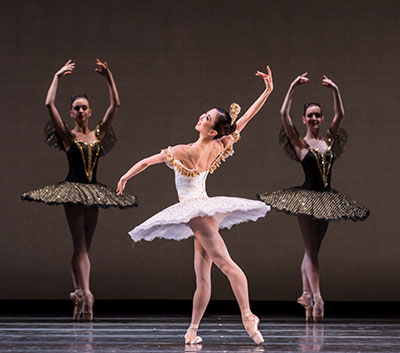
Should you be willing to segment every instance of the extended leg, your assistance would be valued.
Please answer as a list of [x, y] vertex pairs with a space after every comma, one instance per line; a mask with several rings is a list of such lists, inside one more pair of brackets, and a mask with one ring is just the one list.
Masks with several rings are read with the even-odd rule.
[[199, 324], [203, 316], [211, 296], [211, 271], [212, 263], [211, 259], [201, 245], [199, 240], [195, 239], [194, 244], [195, 251], [194, 258], [194, 263], [196, 278], [196, 290], [194, 294], [193, 301], [193, 305], [192, 318], [191, 323], [195, 325]]
[[194, 244], [194, 265], [196, 277], [196, 288], [193, 299], [193, 306], [191, 323], [185, 335], [185, 343], [195, 344], [199, 343], [203, 340], [197, 335], [197, 330], [205, 311], [211, 296], [211, 273], [212, 261], [198, 240], [195, 237]]
[[221, 271], [227, 276], [239, 305], [241, 311], [250, 309], [248, 293], [248, 286], [246, 276], [240, 268], [231, 258], [224, 242], [218, 231], [218, 227], [215, 219], [211, 217], [198, 217], [190, 221], [190, 225], [197, 239], [210, 258]]
[[233, 261], [221, 236], [218, 231], [218, 225], [214, 217], [198, 217], [190, 221], [190, 226], [194, 232], [196, 238], [199, 242], [210, 258], [216, 265], [227, 277], [230, 283], [241, 310], [243, 323], [250, 337], [258, 344], [264, 343], [262, 335], [258, 330], [259, 319], [251, 313], [250, 309], [248, 291], [248, 286], [246, 277], [244, 273], [237, 264]]
[[70, 294], [70, 298], [74, 301], [74, 312], [73, 317], [76, 321], [80, 317], [83, 307], [83, 294], [82, 290], [85, 284], [84, 280], [88, 266], [90, 269], [90, 264], [88, 264], [84, 226], [85, 221], [84, 208], [77, 206], [71, 206], [65, 205], [64, 208], [73, 242], [73, 253], [71, 261], [71, 272], [75, 291]]
[[[85, 239], [87, 252], [89, 252], [92, 241], [93, 236], [96, 228], [98, 217], [98, 208], [85, 208]], [[88, 276], [88, 282], [87, 289], [83, 289], [84, 308], [83, 313], [85, 321], [93, 321], [93, 309], [94, 297], [89, 288], [90, 265], [89, 261]]]
[[298, 219], [303, 240], [305, 249], [305, 254], [303, 259], [302, 268], [302, 276], [303, 274], [303, 268], [308, 281], [310, 288], [313, 293], [319, 292], [319, 272], [318, 253], [320, 245], [318, 241], [318, 222], [309, 217], [305, 216], [298, 216]]
[[[302, 277], [305, 275], [312, 293], [314, 302], [312, 313], [315, 321], [322, 321], [324, 314], [324, 303], [320, 291], [320, 280], [318, 256], [322, 241], [326, 233], [328, 225], [328, 222], [322, 221], [318, 221], [306, 216], [299, 216], [298, 218], [301, 231], [303, 238], [305, 249], [305, 253], [302, 265]], [[310, 305], [310, 297], [309, 292], [305, 290], [299, 299], [304, 298], [305, 300], [305, 305], [301, 303], [306, 309], [306, 321], [310, 311], [309, 303]]]

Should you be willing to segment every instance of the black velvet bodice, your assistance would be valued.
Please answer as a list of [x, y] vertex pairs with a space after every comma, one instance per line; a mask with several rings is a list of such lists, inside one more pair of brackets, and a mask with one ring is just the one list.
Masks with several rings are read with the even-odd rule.
[[66, 152], [69, 166], [68, 174], [65, 180], [70, 182], [91, 183], [96, 183], [96, 176], [98, 161], [101, 145], [99, 139], [90, 144], [84, 142], [76, 139], [74, 139], [72, 144], [68, 151]]
[[332, 166], [334, 161], [334, 157], [333, 153], [329, 147], [325, 152], [321, 152], [317, 149], [310, 148], [308, 152], [304, 158], [301, 162], [305, 176], [305, 180], [302, 186], [304, 189], [321, 191], [330, 189]]

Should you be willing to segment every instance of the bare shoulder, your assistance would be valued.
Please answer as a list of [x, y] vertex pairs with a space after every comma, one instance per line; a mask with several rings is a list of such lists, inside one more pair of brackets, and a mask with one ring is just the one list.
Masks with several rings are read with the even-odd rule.
[[176, 145], [171, 147], [171, 151], [174, 157], [174, 158], [179, 159], [185, 158], [188, 152], [188, 145], [184, 144], [179, 144], [181, 145]]
[[224, 149], [228, 148], [230, 146], [235, 143], [240, 139], [240, 135], [237, 129], [236, 131], [229, 135], [224, 136], [217, 140], [215, 141], [219, 142], [221, 148]]

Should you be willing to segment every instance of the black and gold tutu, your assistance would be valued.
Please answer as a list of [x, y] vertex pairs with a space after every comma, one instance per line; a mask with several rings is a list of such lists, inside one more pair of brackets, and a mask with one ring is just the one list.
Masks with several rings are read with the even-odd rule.
[[326, 191], [308, 190], [301, 187], [290, 187], [288, 188], [279, 190], [258, 195], [258, 198], [276, 210], [285, 212], [289, 214], [310, 216], [317, 219], [332, 221], [343, 219], [350, 219], [354, 221], [363, 221], [369, 216], [369, 210], [341, 193], [333, 189]]
[[20, 195], [23, 200], [43, 202], [49, 205], [57, 205], [61, 204], [78, 205], [93, 207], [110, 208], [110, 207], [125, 208], [136, 206], [136, 200], [134, 196], [126, 194], [120, 195], [116, 194], [116, 190], [108, 186], [98, 183], [93, 184], [64, 181], [50, 185]]
[[[118, 195], [115, 189], [97, 182], [96, 179], [97, 166], [99, 157], [109, 152], [115, 144], [116, 138], [113, 130], [109, 128], [102, 141], [99, 140], [101, 123], [96, 126], [96, 134], [97, 140], [90, 144], [84, 142], [79, 140], [71, 133], [73, 139], [73, 143], [66, 153], [69, 165], [69, 171], [65, 181], [50, 185], [31, 191], [22, 194], [20, 199], [24, 200], [41, 202], [51, 205], [58, 205], [63, 204], [107, 208], [113, 207], [122, 208], [127, 208], [137, 206], [136, 201], [136, 197], [128, 194]], [[64, 150], [63, 145], [57, 135], [51, 123], [47, 123], [45, 129], [46, 143], [50, 146]]]
[[[309, 151], [305, 157], [301, 162], [305, 175], [305, 181], [302, 186], [285, 188], [280, 190], [260, 194], [256, 196], [276, 210], [295, 215], [306, 215], [318, 220], [334, 221], [344, 219], [349, 219], [353, 221], [364, 221], [369, 215], [369, 210], [355, 201], [330, 187], [332, 167], [335, 159], [339, 158], [343, 151], [344, 146], [347, 141], [347, 133], [342, 128], [333, 139], [329, 130], [324, 138], [329, 148], [323, 152], [309, 147]], [[290, 158], [299, 161], [284, 130], [282, 128], [279, 138], [280, 143], [284, 150]]]

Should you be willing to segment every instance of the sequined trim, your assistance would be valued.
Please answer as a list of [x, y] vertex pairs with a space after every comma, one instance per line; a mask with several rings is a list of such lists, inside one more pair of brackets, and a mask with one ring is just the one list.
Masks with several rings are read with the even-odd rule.
[[[348, 136], [346, 130], [340, 127], [337, 133], [333, 138], [331, 129], [328, 130], [323, 138], [327, 144], [331, 149], [336, 159], [340, 157], [343, 154], [345, 145], [348, 141]], [[285, 131], [283, 127], [282, 127], [279, 133], [279, 138], [278, 136], [279, 143], [284, 151], [288, 156], [290, 158], [296, 161], [300, 161], [299, 160], [293, 147], [290, 142], [290, 140]], [[296, 133], [304, 144], [307, 149], [311, 147], [301, 138], [299, 133], [297, 129], [293, 126]]]
[[359, 204], [336, 190], [322, 191], [309, 190], [298, 187], [290, 187], [292, 188], [283, 189], [272, 192], [257, 195], [257, 197], [268, 205], [277, 210], [296, 215], [307, 215], [319, 220], [323, 220], [332, 221], [344, 219], [349, 219], [353, 221], [364, 221], [369, 215], [370, 211], [365, 207]]
[[326, 189], [329, 185], [328, 182], [330, 170], [333, 162], [333, 154], [331, 150], [331, 147], [329, 145], [328, 149], [322, 152], [318, 149], [314, 148], [309, 148], [310, 152], [313, 154], [318, 166], [323, 184]]
[[230, 156], [234, 155], [233, 144], [239, 141], [240, 139], [240, 134], [237, 132], [235, 132], [230, 135], [233, 141], [231, 145], [224, 150], [216, 159], [212, 164], [209, 170], [209, 171], [212, 175], [215, 171], [221, 164], [223, 162]]
[[97, 140], [89, 144], [85, 142], [78, 139], [74, 139], [73, 141], [78, 147], [81, 153], [82, 161], [84, 168], [85, 174], [89, 183], [91, 183], [93, 178], [93, 172], [95, 167], [98, 160], [100, 148], [100, 142], [101, 141]]
[[112, 207], [123, 208], [127, 208], [137, 206], [136, 197], [128, 194], [118, 195], [114, 189], [105, 185], [97, 183], [93, 184], [79, 183], [65, 181], [57, 184], [52, 184], [36, 190], [30, 191], [21, 195], [21, 199], [24, 200], [42, 202], [51, 205], [67, 204], [94, 207], [108, 208]]
[[[45, 142], [48, 146], [53, 147], [65, 151], [63, 144], [61, 140], [57, 134], [55, 129], [50, 119], [45, 125], [44, 130]], [[104, 155], [110, 152], [115, 145], [117, 141], [116, 135], [111, 125], [107, 130], [101, 142], [101, 148], [99, 154]], [[95, 136], [99, 139], [102, 123], [100, 121], [95, 128]], [[76, 138], [75, 134], [73, 134], [66, 124], [63, 122], [66, 129], [71, 135], [72, 139]]]
[[200, 174], [197, 170], [187, 169], [189, 168], [184, 167], [182, 163], [178, 160], [175, 160], [169, 147], [166, 149], [162, 149], [161, 152], [165, 154], [164, 155], [166, 159], [166, 163], [170, 168], [175, 169], [181, 174], [187, 177], [194, 177]]
[[[176, 168], [179, 173], [187, 177], [194, 177], [199, 175], [205, 171], [200, 172], [194, 169], [190, 169], [184, 166], [179, 160], [175, 160], [169, 147], [166, 149], [162, 149], [161, 152], [164, 153], [167, 165], [172, 169]], [[233, 148], [233, 144], [240, 140], [240, 133], [235, 132], [230, 135], [233, 140], [232, 144], [219, 154], [208, 170], [212, 175], [215, 171], [229, 156], [233, 155], [234, 151]]]

